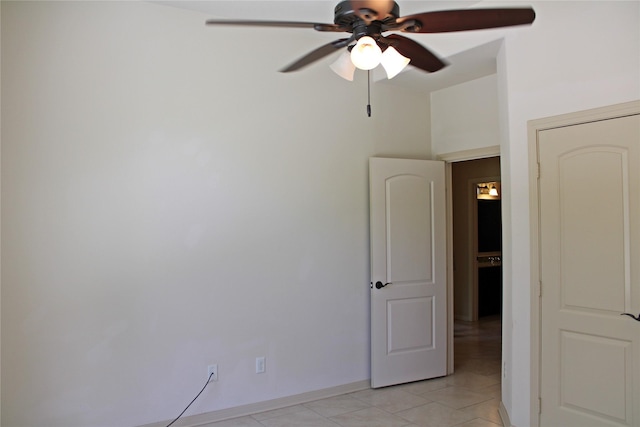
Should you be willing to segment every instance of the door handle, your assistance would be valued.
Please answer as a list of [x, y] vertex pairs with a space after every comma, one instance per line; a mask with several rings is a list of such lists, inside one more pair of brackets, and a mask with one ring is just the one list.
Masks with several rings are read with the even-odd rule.
[[377, 281], [375, 284], [376, 289], [380, 289], [386, 286], [391, 284], [390, 282], [388, 283], [384, 283], [384, 285], [381, 281]]
[[619, 315], [625, 315], [630, 317], [634, 319], [635, 320], [640, 322], [640, 314], [637, 315], [639, 316], [636, 316], [630, 313], [622, 313]]

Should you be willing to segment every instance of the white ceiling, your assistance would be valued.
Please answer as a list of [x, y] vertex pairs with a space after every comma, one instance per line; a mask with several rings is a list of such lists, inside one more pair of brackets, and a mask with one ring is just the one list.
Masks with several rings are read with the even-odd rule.
[[[486, 30], [439, 34], [404, 34], [423, 44], [447, 62], [449, 66], [435, 73], [426, 73], [409, 66], [404, 72], [387, 83], [403, 86], [413, 90], [426, 93], [496, 73], [496, 57], [504, 33], [515, 29], [493, 29]], [[154, 3], [202, 12], [209, 18], [247, 19], [333, 23], [333, 8], [339, 1], [293, 0], [267, 1], [243, 0], [228, 1], [223, 0], [194, 1], [188, 0], [152, 1]], [[438, 10], [471, 8], [477, 5], [480, 1], [451, 0], [445, 1], [399, 0], [401, 16], [428, 11]], [[387, 81], [382, 73], [374, 73], [374, 79], [382, 81]], [[310, 51], [318, 46], [309, 46]]]

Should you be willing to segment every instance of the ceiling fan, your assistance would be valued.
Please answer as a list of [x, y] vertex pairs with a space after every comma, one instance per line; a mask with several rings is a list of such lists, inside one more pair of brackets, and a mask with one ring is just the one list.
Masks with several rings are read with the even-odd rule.
[[312, 51], [280, 70], [282, 73], [296, 71], [341, 49], [347, 48], [343, 54], [331, 67], [338, 74], [348, 80], [352, 80], [355, 68], [369, 70], [382, 63], [389, 79], [398, 74], [408, 63], [425, 72], [434, 72], [444, 68], [447, 64], [430, 50], [410, 38], [396, 34], [382, 35], [387, 32], [426, 33], [440, 33], [503, 27], [531, 24], [536, 17], [533, 8], [511, 8], [465, 9], [425, 12], [401, 17], [398, 4], [391, 0], [346, 0], [339, 3], [334, 8], [334, 24], [287, 21], [229, 20], [212, 19], [205, 21], [207, 25], [257, 26], [264, 27], [309, 28], [323, 32], [347, 32], [350, 36], [333, 41]]

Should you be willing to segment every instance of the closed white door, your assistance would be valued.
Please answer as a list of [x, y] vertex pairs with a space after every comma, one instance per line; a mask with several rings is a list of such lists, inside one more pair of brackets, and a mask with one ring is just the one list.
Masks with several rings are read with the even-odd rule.
[[640, 322], [622, 313], [640, 314], [640, 115], [622, 117], [540, 131], [538, 138], [540, 170], [539, 184], [541, 285], [541, 402], [540, 425], [545, 427], [640, 426]]
[[370, 158], [371, 282], [371, 355], [372, 361], [371, 383], [374, 388], [446, 375], [446, 318], [446, 259], [444, 163], [436, 161]]

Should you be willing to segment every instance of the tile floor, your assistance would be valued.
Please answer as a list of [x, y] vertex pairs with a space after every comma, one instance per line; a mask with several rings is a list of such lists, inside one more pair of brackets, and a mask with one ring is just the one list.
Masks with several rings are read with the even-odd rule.
[[494, 427], [502, 425], [498, 412], [501, 393], [500, 385], [501, 343], [501, 325], [499, 317], [486, 317], [477, 322], [455, 322], [455, 374], [451, 376], [379, 389], [370, 389], [234, 419], [208, 424], [203, 427], [421, 427]]

